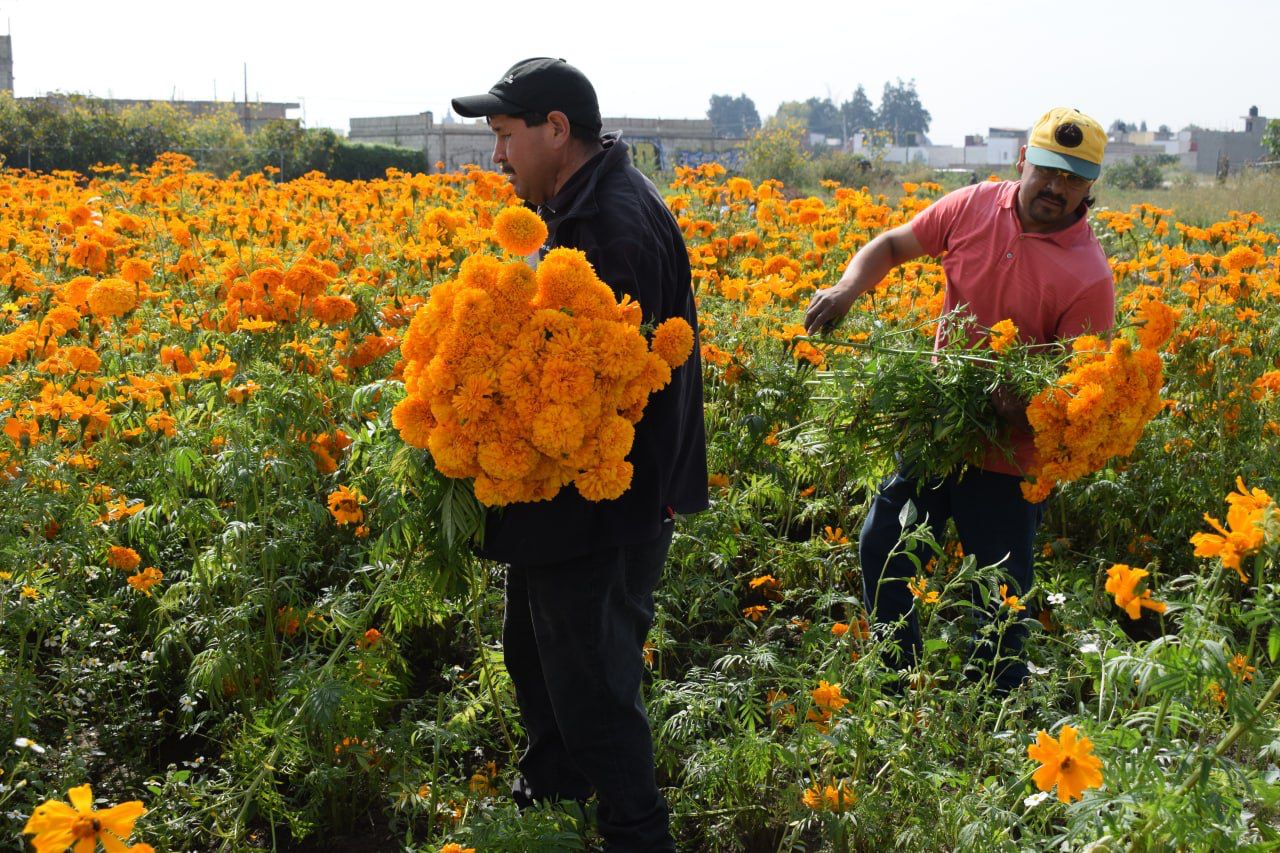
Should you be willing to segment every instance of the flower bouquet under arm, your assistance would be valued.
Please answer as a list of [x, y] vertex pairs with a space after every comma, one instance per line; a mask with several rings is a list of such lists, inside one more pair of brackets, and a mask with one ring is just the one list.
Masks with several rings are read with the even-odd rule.
[[[487, 506], [547, 500], [572, 483], [586, 500], [616, 499], [630, 486], [633, 470], [627, 459], [649, 396], [670, 383], [672, 370], [685, 362], [693, 351], [693, 329], [680, 317], [664, 321], [646, 338], [639, 304], [625, 297], [619, 304], [609, 286], [600, 281], [582, 252], [559, 247], [547, 253], [535, 270], [522, 260], [504, 262], [489, 255], [474, 255], [463, 262], [456, 278], [437, 285], [413, 319], [402, 345], [406, 397], [393, 411], [393, 422], [407, 444], [428, 450], [440, 474], [472, 482], [476, 499]], [[495, 220], [495, 235], [512, 254], [531, 254], [546, 237], [545, 227], [530, 210], [514, 207], [505, 209]]]

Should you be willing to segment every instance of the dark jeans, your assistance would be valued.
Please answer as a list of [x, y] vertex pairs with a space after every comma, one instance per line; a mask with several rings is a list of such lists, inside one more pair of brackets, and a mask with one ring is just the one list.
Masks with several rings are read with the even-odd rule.
[[[1035, 535], [1043, 516], [1043, 504], [1031, 504], [1022, 497], [1019, 477], [971, 468], [962, 477], [923, 482], [896, 473], [882, 484], [864, 524], [859, 543], [864, 600], [874, 622], [891, 623], [906, 619], [894, 636], [903, 654], [897, 663], [914, 663], [921, 647], [919, 623], [906, 580], [923, 572], [902, 549], [890, 557], [901, 537], [900, 513], [909, 499], [915, 506], [918, 514], [912, 526], [925, 523], [934, 539], [942, 543], [947, 519], [953, 519], [966, 554], [972, 554], [980, 567], [999, 563], [1010, 581], [1010, 594], [1024, 595], [1033, 583]], [[1020, 658], [1027, 630], [1019, 622], [1007, 627], [996, 650], [990, 641], [976, 645], [975, 659], [997, 662], [996, 686], [1002, 693], [1019, 685], [1029, 672]], [[913, 552], [923, 566], [933, 554], [928, 548], [918, 548]]]
[[673, 851], [667, 805], [656, 784], [651, 731], [641, 695], [644, 643], [654, 617], [653, 591], [662, 571], [675, 525], [666, 523], [660, 537], [639, 545], [606, 549], [560, 563], [508, 569], [503, 637], [504, 659], [513, 684], [530, 745], [518, 762], [523, 778], [513, 792], [519, 800], [586, 800], [594, 790], [598, 799], [597, 822], [610, 851]]

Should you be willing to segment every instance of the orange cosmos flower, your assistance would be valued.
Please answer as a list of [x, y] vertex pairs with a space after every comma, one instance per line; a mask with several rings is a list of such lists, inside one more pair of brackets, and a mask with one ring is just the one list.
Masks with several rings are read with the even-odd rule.
[[1226, 527], [1217, 519], [1205, 513], [1204, 518], [1218, 533], [1197, 533], [1190, 538], [1196, 556], [1219, 557], [1224, 566], [1235, 570], [1244, 584], [1250, 580], [1242, 567], [1242, 559], [1259, 551], [1266, 542], [1267, 533], [1264, 524], [1270, 520], [1274, 522], [1280, 512], [1266, 491], [1257, 488], [1247, 489], [1242, 478], [1236, 477], [1237, 491], [1225, 496], [1229, 506]]
[[1108, 571], [1108, 579], [1104, 589], [1114, 596], [1117, 605], [1126, 611], [1130, 618], [1134, 620], [1139, 619], [1144, 608], [1160, 613], [1166, 612], [1166, 603], [1153, 600], [1150, 589], [1144, 589], [1140, 594], [1136, 592], [1136, 587], [1149, 573], [1145, 570], [1139, 569], [1123, 564], [1115, 564]]
[[1063, 726], [1059, 739], [1052, 738], [1045, 730], [1037, 732], [1037, 742], [1027, 747], [1028, 758], [1041, 762], [1042, 766], [1033, 773], [1033, 780], [1041, 792], [1046, 792], [1057, 786], [1057, 794], [1060, 801], [1065, 803], [1073, 799], [1082, 799], [1084, 790], [1101, 786], [1103, 780], [1101, 760], [1092, 754], [1092, 745], [1088, 737], [1078, 737], [1078, 731], [1070, 726]]
[[808, 808], [815, 811], [825, 811], [836, 813], [848, 811], [858, 799], [850, 783], [842, 781], [834, 785], [830, 784], [823, 786], [817, 784], [805, 789], [802, 795], [802, 802]]
[[940, 599], [940, 592], [928, 589], [928, 579], [922, 576], [913, 578], [908, 581], [908, 588], [914, 597], [919, 600], [922, 604], [929, 605], [937, 603]]
[[148, 567], [140, 572], [130, 576], [127, 581], [130, 586], [137, 591], [149, 597], [151, 596], [151, 588], [160, 583], [163, 579], [163, 573], [154, 567]]
[[1008, 584], [1000, 584], [999, 591], [1003, 605], [1008, 607], [1012, 612], [1017, 613], [1025, 610], [1025, 606], [1020, 601], [1019, 595], [1008, 595]]

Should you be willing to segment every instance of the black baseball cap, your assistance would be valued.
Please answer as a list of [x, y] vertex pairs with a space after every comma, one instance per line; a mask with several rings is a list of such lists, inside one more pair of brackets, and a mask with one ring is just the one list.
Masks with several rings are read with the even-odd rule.
[[511, 115], [529, 112], [547, 114], [553, 111], [563, 112], [572, 124], [598, 133], [603, 126], [595, 89], [582, 72], [562, 59], [539, 57], [522, 60], [512, 66], [486, 94], [460, 97], [452, 100], [452, 108], [460, 117], [475, 118], [504, 114]]

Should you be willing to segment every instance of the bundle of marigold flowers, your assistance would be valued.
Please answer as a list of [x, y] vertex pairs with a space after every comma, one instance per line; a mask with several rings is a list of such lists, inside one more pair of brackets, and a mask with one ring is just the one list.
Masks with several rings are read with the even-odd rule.
[[1070, 482], [1102, 468], [1111, 458], [1131, 454], [1146, 425], [1162, 407], [1163, 366], [1158, 351], [1173, 333], [1177, 315], [1162, 303], [1152, 300], [1143, 304], [1137, 311], [1139, 346], [1135, 349], [1127, 338], [1118, 335], [1109, 346], [1099, 338], [1087, 335], [1075, 339], [1072, 346], [1074, 355], [1065, 374], [1034, 397], [1027, 409], [1027, 417], [1033, 428], [1036, 454], [1027, 481], [1022, 484], [1023, 495], [1034, 504], [1044, 500], [1058, 482]]
[[415, 314], [403, 343], [407, 397], [393, 410], [393, 422], [407, 444], [429, 450], [439, 472], [451, 478], [474, 478], [475, 497], [488, 507], [550, 499], [571, 482], [587, 500], [609, 500], [619, 496], [631, 485], [632, 467], [626, 460], [649, 395], [670, 383], [672, 369], [683, 363], [692, 351], [693, 331], [683, 319], [673, 318], [656, 327], [650, 344], [641, 331], [641, 306], [626, 298], [620, 305], [580, 251], [561, 248], [550, 251], [535, 271], [522, 261], [502, 262], [488, 255], [473, 255], [462, 263], [457, 278], [436, 285], [427, 304]]

